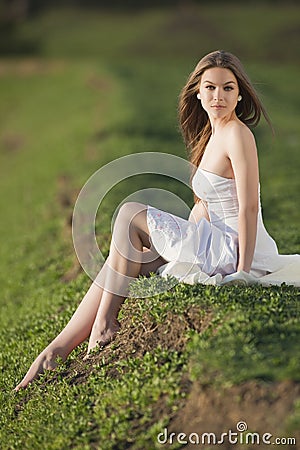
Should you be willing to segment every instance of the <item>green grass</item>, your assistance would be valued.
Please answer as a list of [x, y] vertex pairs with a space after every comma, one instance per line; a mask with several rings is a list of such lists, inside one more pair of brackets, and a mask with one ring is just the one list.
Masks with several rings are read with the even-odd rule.
[[[39, 54], [29, 58], [0, 59], [0, 102], [1, 272], [1, 314], [0, 359], [2, 371], [0, 397], [1, 407], [0, 448], [5, 449], [155, 449], [156, 435], [180, 412], [191, 383], [197, 382], [217, 388], [235, 386], [253, 379], [266, 384], [289, 380], [299, 383], [299, 305], [298, 290], [287, 286], [268, 288], [256, 287], [244, 289], [178, 285], [162, 294], [144, 299], [128, 299], [121, 314], [121, 320], [126, 330], [133, 333], [139, 345], [150, 335], [145, 324], [162, 326], [161, 340], [144, 350], [126, 354], [127, 343], [121, 339], [103, 354], [96, 355], [91, 367], [82, 362], [83, 343], [54, 374], [47, 374], [23, 393], [12, 394], [11, 390], [24, 374], [33, 359], [67, 322], [91, 282], [84, 273], [67, 283], [61, 279], [73, 264], [74, 252], [68, 223], [76, 196], [86, 180], [101, 166], [123, 155], [144, 151], [168, 152], [185, 158], [185, 150], [178, 130], [176, 112], [178, 94], [196, 60], [206, 52], [221, 47], [237, 53], [242, 59], [264, 100], [276, 130], [275, 138], [264, 123], [256, 131], [259, 153], [265, 224], [282, 252], [299, 253], [299, 126], [298, 68], [294, 56], [298, 46], [295, 36], [300, 10], [295, 6], [284, 7], [210, 6], [190, 10], [151, 10], [134, 14], [55, 11], [36, 18], [20, 27], [19, 36], [39, 42]], [[151, 186], [161, 187], [179, 193], [181, 186], [163, 178], [137, 177], [123, 182], [110, 193], [97, 223], [98, 242], [105, 255], [108, 251], [111, 214], [120, 201], [131, 192]], [[184, 345], [171, 347], [164, 344], [170, 318], [182, 321]], [[299, 426], [299, 401], [281, 431], [295, 433]], [[154, 290], [158, 279], [139, 280], [132, 288], [135, 293]], [[201, 330], [186, 314], [192, 307], [208, 325]], [[181, 198], [192, 205], [192, 194], [183, 188]], [[61, 198], [66, 193], [70, 205], [63, 205]]]

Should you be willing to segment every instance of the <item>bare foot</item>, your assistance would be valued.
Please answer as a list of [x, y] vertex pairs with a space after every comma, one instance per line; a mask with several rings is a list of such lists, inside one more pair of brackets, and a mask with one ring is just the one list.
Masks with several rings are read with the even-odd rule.
[[57, 367], [58, 363], [57, 359], [60, 357], [59, 352], [45, 349], [36, 359], [33, 363], [25, 376], [21, 382], [15, 387], [14, 391], [18, 391], [22, 388], [26, 388], [28, 385], [30, 383], [46, 370], [53, 370]]
[[110, 343], [115, 337], [120, 328], [120, 324], [116, 319], [111, 325], [110, 323], [107, 327], [103, 327], [100, 325], [95, 325], [93, 326], [89, 341], [87, 355], [88, 356], [91, 350], [97, 346], [103, 347], [104, 346]]

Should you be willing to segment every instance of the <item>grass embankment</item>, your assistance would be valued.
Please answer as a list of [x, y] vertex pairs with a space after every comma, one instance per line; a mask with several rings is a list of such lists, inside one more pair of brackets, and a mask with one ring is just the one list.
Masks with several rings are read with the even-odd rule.
[[[51, 13], [26, 24], [20, 31], [28, 39], [37, 39], [43, 33], [39, 58], [6, 60], [0, 62], [1, 168], [1, 274], [1, 449], [89, 449], [156, 448], [156, 436], [165, 427], [174, 432], [225, 432], [244, 419], [251, 430], [295, 437], [300, 427], [299, 392], [299, 321], [298, 290], [291, 287], [255, 288], [244, 289], [178, 285], [162, 294], [144, 299], [128, 299], [120, 315], [122, 329], [115, 342], [87, 362], [83, 361], [85, 343], [55, 373], [45, 375], [27, 390], [16, 395], [10, 392], [37, 354], [65, 325], [88, 287], [90, 279], [78, 271], [71, 242], [70, 218], [77, 193], [92, 173], [106, 163], [124, 155], [142, 151], [162, 151], [184, 156], [184, 149], [176, 125], [176, 97], [195, 61], [204, 53], [220, 46], [241, 55], [267, 106], [277, 132], [275, 140], [265, 125], [257, 129], [265, 223], [283, 253], [299, 252], [298, 166], [299, 150], [297, 68], [293, 62], [295, 24], [299, 18], [299, 9], [290, 7], [227, 8], [220, 16], [217, 8], [202, 8], [187, 12], [177, 10], [130, 15]], [[180, 185], [161, 178], [137, 177], [122, 183], [112, 191], [98, 218], [98, 239], [104, 255], [108, 251], [111, 214], [125, 195], [151, 185], [179, 193]], [[133, 290], [152, 290], [157, 280], [139, 280]], [[185, 189], [182, 198], [191, 206], [192, 194]], [[256, 33], [248, 34], [254, 22]]]

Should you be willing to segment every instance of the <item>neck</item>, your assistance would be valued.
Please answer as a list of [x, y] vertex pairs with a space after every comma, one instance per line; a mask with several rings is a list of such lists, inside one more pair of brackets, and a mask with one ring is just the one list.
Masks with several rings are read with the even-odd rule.
[[229, 122], [233, 120], [238, 120], [238, 119], [234, 110], [230, 115], [222, 118], [209, 117], [209, 118], [211, 125], [212, 135], [214, 135], [217, 131], [221, 129]]

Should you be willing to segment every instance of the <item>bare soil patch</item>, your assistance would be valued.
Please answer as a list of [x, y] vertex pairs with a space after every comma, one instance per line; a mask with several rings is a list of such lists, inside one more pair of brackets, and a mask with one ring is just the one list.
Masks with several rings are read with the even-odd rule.
[[124, 319], [121, 322], [121, 328], [114, 341], [105, 347], [101, 348], [90, 356], [87, 360], [83, 360], [85, 353], [84, 351], [76, 361], [71, 361], [65, 374], [69, 378], [71, 383], [80, 383], [85, 381], [94, 370], [98, 370], [99, 364], [103, 366], [110, 365], [107, 376], [114, 377], [120, 377], [121, 375], [116, 363], [129, 357], [142, 358], [146, 352], [153, 352], [158, 346], [165, 350], [181, 352], [185, 349], [188, 338], [188, 331], [193, 330], [201, 332], [209, 325], [211, 317], [211, 312], [209, 311], [204, 315], [202, 309], [192, 306], [182, 315], [176, 314], [170, 311], [167, 312], [165, 320], [161, 323], [157, 323], [153, 317], [149, 314], [145, 314], [143, 321], [135, 324], [132, 321], [131, 311], [135, 308], [134, 302], [139, 300], [130, 299], [123, 308], [126, 312]]
[[[261, 436], [265, 433], [271, 433], [274, 438], [288, 436], [286, 429], [286, 419], [293, 412], [295, 400], [300, 396], [300, 384], [289, 380], [278, 382], [267, 383], [253, 380], [231, 387], [217, 389], [213, 386], [202, 386], [200, 380], [192, 385], [188, 397], [176, 415], [171, 421], [168, 427], [168, 432], [185, 433], [188, 437], [192, 433], [215, 433], [219, 440], [221, 434], [231, 430], [237, 433], [237, 423], [241, 421], [246, 422], [249, 432], [257, 432]], [[244, 445], [231, 444], [227, 441], [220, 445], [214, 445], [213, 448], [232, 449], [230, 448], [241, 449], [248, 448]], [[268, 448], [267, 443], [258, 445], [254, 443], [249, 448]], [[299, 443], [300, 432], [292, 435]], [[184, 448], [191, 449], [195, 448], [194, 444], [189, 443]], [[285, 446], [285, 448], [295, 448], [295, 446]], [[206, 448], [200, 445], [196, 448]]]
[[[68, 242], [72, 241], [72, 222], [73, 210], [79, 191], [73, 187], [72, 179], [66, 174], [61, 174], [57, 179], [57, 189], [56, 200], [60, 210], [64, 218], [64, 223], [62, 231], [63, 233], [63, 238]], [[82, 269], [74, 251], [73, 251], [73, 256], [72, 263], [71, 267], [65, 272], [61, 278], [61, 281], [65, 282], [69, 282], [75, 279], [81, 273]]]
[[38, 75], [44, 75], [60, 73], [65, 69], [67, 65], [65, 61], [61, 60], [57, 60], [51, 59], [28, 57], [14, 59], [12, 58], [2, 58], [0, 62], [0, 76], [9, 76], [28, 77]]
[[14, 132], [9, 132], [11, 133], [7, 133], [2, 136], [0, 144], [3, 149], [7, 154], [11, 154], [16, 152], [20, 150], [24, 147], [25, 143], [26, 140], [24, 136], [18, 133]]

